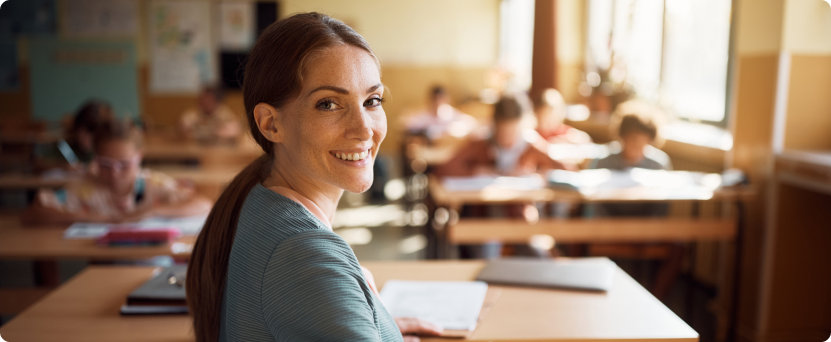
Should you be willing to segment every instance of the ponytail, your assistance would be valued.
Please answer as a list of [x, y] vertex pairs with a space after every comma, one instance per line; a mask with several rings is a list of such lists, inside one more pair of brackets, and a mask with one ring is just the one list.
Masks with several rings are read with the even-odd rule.
[[234, 178], [219, 198], [210, 213], [194, 245], [186, 276], [187, 302], [194, 319], [193, 326], [198, 342], [218, 342], [219, 325], [222, 301], [224, 294], [230, 254], [237, 228], [237, 224], [244, 201], [251, 189], [267, 177], [273, 159], [270, 155], [264, 154], [249, 165]]

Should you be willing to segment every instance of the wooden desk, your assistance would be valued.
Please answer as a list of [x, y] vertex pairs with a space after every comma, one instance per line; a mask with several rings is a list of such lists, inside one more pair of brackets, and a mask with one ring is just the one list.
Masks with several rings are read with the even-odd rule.
[[59, 188], [78, 178], [79, 176], [70, 175], [58, 177], [45, 177], [27, 174], [13, 173], [0, 174], [0, 189], [28, 189], [51, 188]]
[[67, 226], [22, 227], [18, 215], [5, 215], [0, 217], [0, 259], [22, 259], [51, 260], [63, 258], [95, 260], [140, 260], [162, 255], [184, 258], [189, 257], [192, 246], [195, 241], [196, 236], [187, 236], [179, 238], [175, 243], [150, 247], [108, 247], [96, 245], [94, 240], [87, 239], [79, 240], [69, 240], [63, 239], [63, 234]]
[[[218, 198], [221, 192], [246, 165], [237, 163], [230, 163], [230, 165], [220, 165], [209, 167], [155, 166], [150, 169], [164, 173], [178, 180], [191, 181], [196, 188], [198, 192], [214, 200]], [[79, 179], [81, 175], [69, 175], [57, 177], [46, 177], [35, 175], [9, 173], [0, 175], [0, 189], [28, 189], [51, 188], [60, 188], [72, 181]]]
[[[580, 341], [584, 342], [630, 340], [675, 341], [698, 341], [698, 334], [624, 272], [617, 268], [613, 287], [608, 293], [600, 293], [498, 286], [491, 286], [489, 291], [502, 291], [490, 311], [480, 323], [469, 340], [474, 341]], [[193, 341], [190, 316], [121, 317], [118, 312], [128, 293], [150, 278], [154, 268], [142, 267], [106, 267], [97, 266], [89, 268], [2, 327], [0, 333], [5, 340], [13, 341]], [[460, 262], [456, 261], [423, 262], [375, 262], [362, 264], [373, 272], [377, 283], [381, 287], [390, 279], [425, 280], [472, 280], [484, 265], [481, 261]], [[427, 341], [449, 341], [440, 339], [423, 339]]]
[[[729, 240], [735, 238], [737, 230], [737, 217], [732, 217], [718, 218], [622, 218], [572, 219], [545, 219], [532, 224], [521, 220], [501, 219], [463, 219], [456, 223], [442, 227], [448, 242], [459, 244], [470, 243], [481, 243], [486, 241], [527, 242], [533, 235], [546, 234], [565, 242], [627, 242]], [[642, 187], [606, 190], [587, 195], [576, 191], [545, 188], [533, 190], [519, 190], [500, 188], [488, 188], [478, 191], [447, 191], [438, 178], [431, 177], [428, 184], [431, 197], [437, 206], [458, 212], [464, 204], [501, 204], [556, 201], [576, 203], [697, 201], [705, 200], [738, 201], [753, 197], [753, 189], [720, 189], [715, 191], [703, 190], [669, 196], [664, 191]]]

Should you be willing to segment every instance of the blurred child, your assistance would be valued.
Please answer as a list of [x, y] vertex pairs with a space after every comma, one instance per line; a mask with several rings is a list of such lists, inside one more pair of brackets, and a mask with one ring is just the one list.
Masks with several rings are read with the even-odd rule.
[[617, 122], [616, 129], [621, 148], [619, 153], [615, 153], [594, 162], [591, 168], [603, 168], [617, 170], [624, 170], [635, 167], [647, 169], [672, 170], [671, 162], [667, 154], [652, 145], [659, 139], [658, 133], [659, 129], [656, 122], [659, 118], [660, 113], [653, 106], [637, 101], [628, 101], [619, 105], [613, 114], [613, 122]]
[[205, 87], [199, 95], [197, 99], [197, 106], [188, 110], [183, 113], [180, 124], [181, 131], [186, 137], [204, 142], [233, 141], [237, 139], [242, 133], [238, 117], [229, 107], [222, 103], [223, 95], [224, 95], [220, 87]]
[[592, 142], [588, 134], [563, 123], [565, 119], [567, 110], [565, 101], [559, 91], [549, 88], [542, 93], [535, 103], [535, 113], [537, 120], [537, 132], [547, 141], [551, 143], [587, 144]]
[[431, 90], [428, 108], [423, 112], [410, 116], [405, 119], [405, 125], [408, 132], [413, 133], [423, 134], [430, 140], [437, 140], [448, 134], [457, 137], [464, 137], [477, 126], [477, 122], [473, 117], [462, 112], [450, 105], [450, 98], [445, 89], [441, 86], [434, 86]]
[[[490, 139], [471, 141], [464, 147], [447, 163], [438, 167], [434, 172], [439, 176], [471, 176], [479, 174], [518, 176], [555, 169], [565, 169], [564, 165], [554, 160], [534, 143], [543, 140], [535, 131], [524, 127], [524, 118], [531, 115], [531, 109], [526, 97], [515, 95], [504, 96], [494, 105], [493, 120], [493, 131]], [[539, 219], [539, 210], [533, 204], [512, 204], [486, 207], [478, 206], [467, 206], [461, 215], [480, 216], [505, 215], [509, 217], [523, 218], [531, 223]], [[460, 245], [460, 257], [465, 258], [489, 258], [498, 257], [501, 253], [502, 247], [500, 243], [489, 243], [481, 246]], [[511, 245], [515, 253], [536, 256], [548, 256], [548, 251], [538, 250], [526, 245]]]
[[76, 222], [131, 222], [154, 216], [169, 217], [180, 217], [207, 214], [211, 206], [211, 201], [194, 193], [192, 189], [181, 187], [178, 182], [169, 176], [140, 167], [142, 156], [141, 148], [142, 144], [141, 134], [137, 129], [126, 123], [110, 121], [101, 125], [98, 129], [93, 140], [95, 154], [89, 171], [83, 178], [57, 190], [49, 189], [41, 189], [33, 203], [22, 215], [22, 222], [32, 224], [64, 224]]
[[73, 118], [72, 124], [67, 133], [67, 142], [80, 162], [85, 165], [90, 163], [94, 155], [94, 148], [93, 143], [94, 135], [100, 125], [104, 122], [113, 119], [113, 111], [111, 106], [106, 102], [94, 100], [90, 100], [83, 104]]
[[436, 169], [436, 174], [440, 176], [470, 176], [478, 174], [494, 174], [516, 176], [556, 169], [565, 169], [564, 165], [550, 157], [539, 147], [534, 143], [542, 139], [535, 131], [523, 127], [521, 119], [531, 111], [524, 98], [516, 96], [503, 96], [494, 106], [492, 138], [488, 139], [471, 141], [464, 147], [449, 161]]

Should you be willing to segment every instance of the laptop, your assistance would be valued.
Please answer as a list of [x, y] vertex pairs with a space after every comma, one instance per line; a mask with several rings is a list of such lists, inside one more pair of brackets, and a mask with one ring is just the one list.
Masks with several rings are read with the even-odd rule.
[[593, 257], [589, 258], [571, 258], [549, 259], [521, 258], [509, 258], [495, 259], [489, 262], [475, 279], [489, 283], [538, 287], [564, 288], [594, 291], [608, 291], [611, 287], [616, 266], [614, 262], [604, 257]]

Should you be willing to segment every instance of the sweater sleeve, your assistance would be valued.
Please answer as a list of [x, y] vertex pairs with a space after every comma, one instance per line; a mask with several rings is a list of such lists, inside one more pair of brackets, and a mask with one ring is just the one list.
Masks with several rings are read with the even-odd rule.
[[333, 232], [318, 230], [298, 233], [280, 243], [273, 252], [263, 275], [261, 294], [263, 316], [267, 326], [276, 341], [380, 341], [380, 336], [376, 316], [369, 298], [371, 292], [348, 245]]

